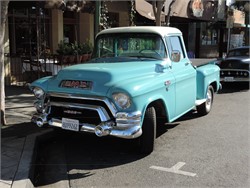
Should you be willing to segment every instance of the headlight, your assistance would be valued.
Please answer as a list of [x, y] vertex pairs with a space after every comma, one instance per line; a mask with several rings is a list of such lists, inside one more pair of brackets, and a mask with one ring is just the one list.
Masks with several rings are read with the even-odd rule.
[[37, 99], [42, 99], [44, 96], [44, 92], [41, 88], [37, 87], [34, 87], [32, 90], [34, 94]]
[[129, 96], [123, 93], [115, 93], [112, 95], [115, 102], [120, 108], [125, 109], [130, 107], [131, 103]]

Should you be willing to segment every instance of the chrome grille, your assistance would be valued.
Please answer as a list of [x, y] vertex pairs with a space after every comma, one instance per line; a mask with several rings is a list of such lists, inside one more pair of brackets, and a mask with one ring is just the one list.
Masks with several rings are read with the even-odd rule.
[[64, 117], [65, 118], [75, 119], [79, 120], [80, 123], [87, 123], [91, 124], [96, 125], [100, 124], [101, 122], [108, 121], [114, 118], [114, 115], [116, 112], [111, 103], [109, 103], [108, 99], [104, 98], [96, 97], [97, 98], [80, 97], [78, 94], [77, 96], [57, 93], [49, 93], [47, 97], [48, 97], [48, 101], [50, 109], [48, 116], [49, 120], [50, 119], [54, 118], [60, 120]]
[[223, 77], [237, 77], [235, 78], [240, 77], [245, 77], [245, 78], [249, 77], [249, 71], [241, 70], [223, 70], [223, 68], [220, 72], [220, 76]]

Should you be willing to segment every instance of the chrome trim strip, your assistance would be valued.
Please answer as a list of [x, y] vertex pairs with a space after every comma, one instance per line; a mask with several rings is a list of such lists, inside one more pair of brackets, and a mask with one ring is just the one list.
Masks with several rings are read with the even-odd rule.
[[223, 72], [224, 71], [233, 71], [238, 72], [236, 71], [248, 72], [249, 74], [250, 71], [245, 69], [237, 69], [231, 68], [233, 69], [221, 69], [219, 70]]
[[110, 117], [104, 108], [100, 106], [93, 105], [81, 104], [73, 103], [59, 102], [61, 103], [57, 102], [50, 102], [50, 106], [64, 107], [69, 108], [87, 109], [90, 110], [97, 111], [98, 114], [102, 122], [103, 121], [109, 121], [110, 119]]
[[64, 98], [81, 99], [87, 100], [100, 101], [104, 102], [110, 110], [113, 116], [115, 117], [115, 115], [117, 112], [117, 110], [113, 104], [112, 106], [112, 103], [108, 98], [104, 97], [96, 96], [92, 96], [77, 94], [72, 94], [60, 93], [52, 92], [48, 92], [47, 95], [50, 96]]
[[224, 79], [226, 78], [222, 77], [220, 78], [220, 82], [250, 82], [250, 78], [235, 77], [234, 78], [232, 81], [228, 80], [230, 81], [226, 80]]

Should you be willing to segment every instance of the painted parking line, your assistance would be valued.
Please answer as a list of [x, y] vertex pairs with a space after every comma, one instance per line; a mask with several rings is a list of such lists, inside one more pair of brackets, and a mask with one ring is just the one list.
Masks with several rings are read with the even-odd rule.
[[178, 174], [188, 176], [194, 177], [197, 175], [194, 173], [188, 172], [180, 170], [180, 168], [184, 166], [187, 163], [182, 162], [178, 162], [178, 163], [170, 168], [166, 168], [157, 166], [153, 166], [149, 167], [152, 169], [168, 172]]

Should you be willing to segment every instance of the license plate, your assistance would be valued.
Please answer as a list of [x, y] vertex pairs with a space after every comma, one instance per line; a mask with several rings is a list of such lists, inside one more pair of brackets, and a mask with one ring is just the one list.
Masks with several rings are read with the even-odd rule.
[[224, 80], [226, 82], [230, 82], [234, 81], [234, 77], [225, 77]]
[[62, 118], [62, 128], [68, 130], [75, 131], [79, 131], [79, 120], [64, 118]]

